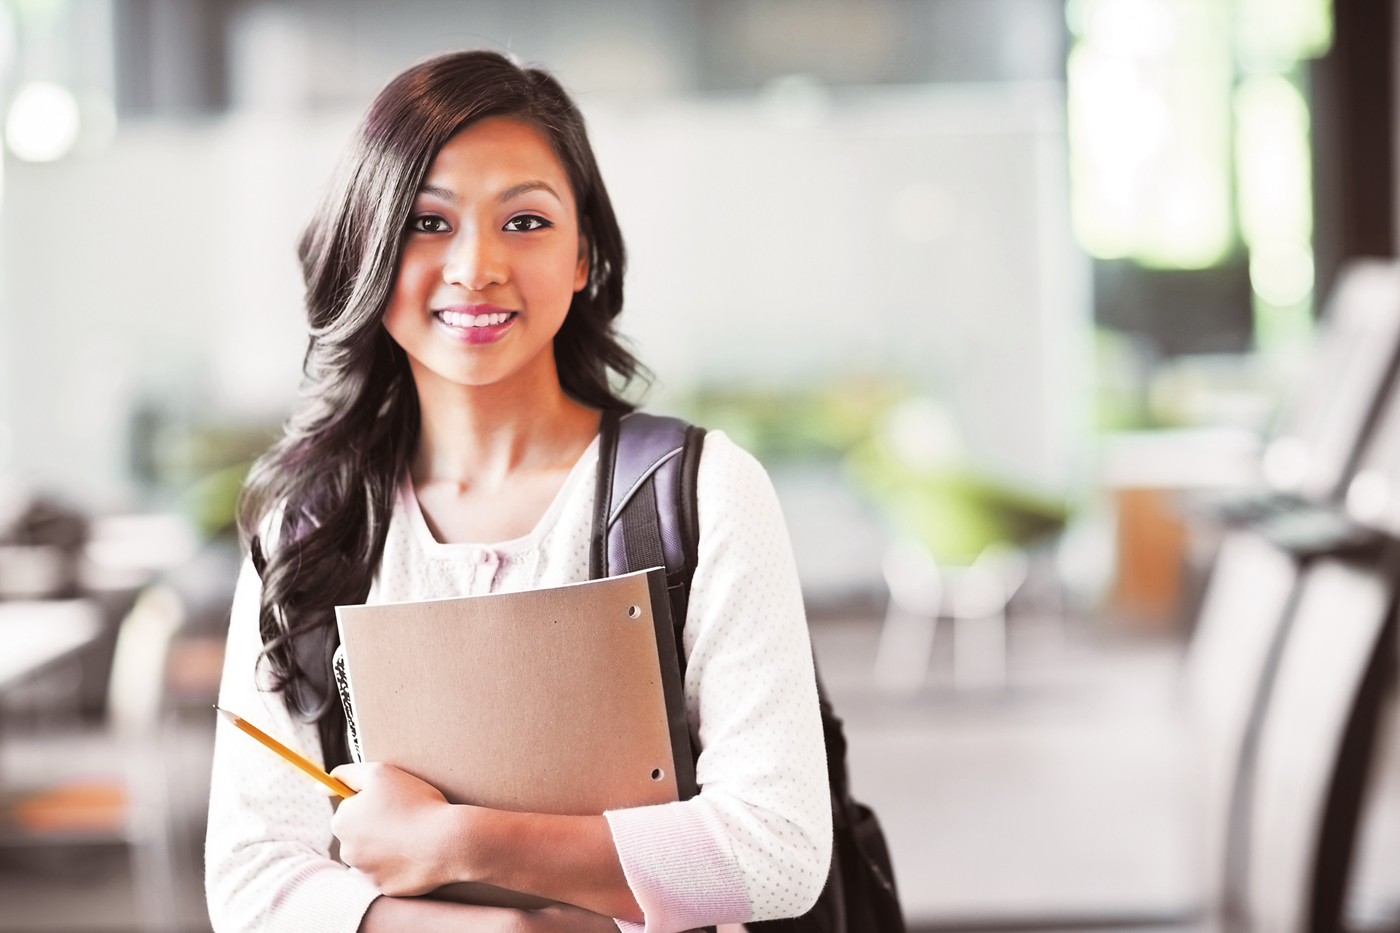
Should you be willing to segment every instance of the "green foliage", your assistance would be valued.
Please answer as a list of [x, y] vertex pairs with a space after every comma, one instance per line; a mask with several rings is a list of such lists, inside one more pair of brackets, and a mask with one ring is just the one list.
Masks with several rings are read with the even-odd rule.
[[153, 419], [146, 429], [145, 448], [138, 453], [143, 477], [154, 489], [178, 493], [180, 508], [203, 537], [233, 533], [235, 526], [237, 505], [243, 482], [252, 464], [281, 434], [278, 425], [208, 422], [191, 424], [183, 421]]
[[880, 440], [874, 439], [855, 448], [845, 461], [849, 476], [877, 505], [894, 528], [922, 543], [939, 563], [969, 566], [986, 547], [1003, 541], [1026, 546], [1062, 530], [1067, 518], [1066, 504], [1022, 492], [957, 464], [923, 469], [904, 462]]
[[219, 469], [202, 477], [188, 488], [181, 497], [182, 510], [202, 537], [209, 538], [222, 534], [232, 533], [235, 528], [237, 506], [243, 483], [252, 464], [250, 460]]
[[931, 463], [914, 464], [894, 450], [886, 437], [893, 413], [912, 398], [940, 410], [936, 402], [918, 399], [910, 386], [874, 378], [850, 378], [812, 389], [709, 389], [696, 394], [685, 407], [686, 416], [709, 428], [722, 429], [741, 445], [768, 463], [807, 459], [842, 460], [849, 483], [878, 509], [892, 528], [923, 543], [938, 561], [955, 565], [971, 563], [987, 546], [1000, 541], [1026, 545], [1060, 530], [1066, 519], [1066, 504], [1028, 494], [983, 474], [953, 450]]
[[808, 459], [834, 459], [869, 437], [886, 412], [910, 390], [894, 383], [872, 379], [850, 378], [812, 389], [710, 388], [701, 390], [684, 405], [687, 418], [708, 428], [724, 430], [737, 443], [766, 462]]

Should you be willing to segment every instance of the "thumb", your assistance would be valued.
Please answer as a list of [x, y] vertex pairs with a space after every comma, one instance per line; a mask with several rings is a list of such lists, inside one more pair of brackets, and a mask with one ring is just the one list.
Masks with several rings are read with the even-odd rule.
[[331, 775], [344, 783], [357, 792], [363, 790], [365, 781], [365, 766], [360, 763], [341, 764], [331, 771]]

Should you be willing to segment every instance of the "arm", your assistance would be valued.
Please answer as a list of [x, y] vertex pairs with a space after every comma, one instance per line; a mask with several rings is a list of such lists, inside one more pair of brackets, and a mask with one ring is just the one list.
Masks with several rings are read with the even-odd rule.
[[[383, 897], [369, 876], [351, 870], [330, 856], [332, 805], [318, 786], [220, 719], [217, 727], [206, 853], [206, 894], [213, 928], [220, 933], [251, 930], [337, 933], [407, 931], [479, 931], [483, 933], [545, 933], [586, 930], [615, 933], [612, 920], [572, 908], [525, 911]], [[239, 712], [322, 763], [317, 729], [290, 716], [279, 695], [260, 689], [254, 669], [262, 642], [256, 624], [260, 583], [250, 564], [245, 563], [236, 591], [219, 703]]]
[[510, 812], [450, 803], [432, 786], [394, 767], [381, 764], [357, 764], [338, 767], [333, 773], [360, 792], [341, 803], [332, 822], [332, 831], [341, 841], [341, 857], [367, 876], [381, 892], [398, 895], [417, 895], [454, 881], [478, 881], [571, 904], [611, 917], [640, 921], [643, 915], [626, 882], [606, 819], [601, 816], [564, 816]]
[[[369, 903], [380, 894], [366, 878], [353, 873], [330, 856], [332, 804], [316, 785], [221, 720], [217, 725], [206, 849], [206, 893], [212, 926], [217, 933], [284, 930], [311, 933], [354, 933]], [[246, 560], [236, 588], [219, 701], [321, 762], [320, 740], [314, 727], [292, 719], [278, 695], [260, 689], [255, 668], [261, 645], [257, 619], [260, 580]]]
[[826, 881], [831, 855], [831, 815], [824, 746], [809, 637], [789, 537], [771, 484], [758, 462], [718, 431], [708, 435], [699, 470], [700, 547], [684, 635], [687, 660], [685, 695], [692, 733], [698, 740], [697, 780], [703, 791], [691, 801], [607, 813], [625, 874], [647, 918], [646, 933], [667, 933], [709, 923], [738, 923], [799, 915], [810, 909]]
[[535, 911], [523, 911], [464, 905], [428, 900], [408, 900], [392, 897], [381, 897], [372, 903], [360, 927], [360, 933], [463, 933], [468, 930], [474, 933], [618, 933], [615, 923], [606, 917], [562, 905]]

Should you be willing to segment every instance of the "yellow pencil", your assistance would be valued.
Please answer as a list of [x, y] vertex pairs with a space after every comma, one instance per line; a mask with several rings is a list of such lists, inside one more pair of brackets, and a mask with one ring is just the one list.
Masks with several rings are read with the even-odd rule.
[[234, 713], [217, 706], [213, 707], [233, 725], [256, 740], [310, 777], [318, 781], [343, 799], [353, 796], [356, 792], [342, 781], [328, 774], [309, 759], [275, 739]]

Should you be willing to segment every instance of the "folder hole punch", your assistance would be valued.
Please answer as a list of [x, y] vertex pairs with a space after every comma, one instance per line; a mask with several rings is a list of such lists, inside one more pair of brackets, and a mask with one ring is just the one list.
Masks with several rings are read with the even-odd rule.
[[635, 605], [631, 605], [627, 611], [628, 617], [632, 619], [636, 619], [640, 617], [641, 611], [639, 607]]
[[655, 781], [659, 781], [663, 778], [664, 774], [663, 769], [657, 768], [652, 770], [651, 774], [651, 778]]

